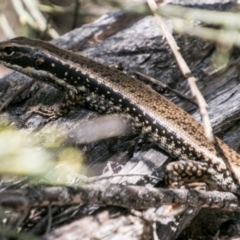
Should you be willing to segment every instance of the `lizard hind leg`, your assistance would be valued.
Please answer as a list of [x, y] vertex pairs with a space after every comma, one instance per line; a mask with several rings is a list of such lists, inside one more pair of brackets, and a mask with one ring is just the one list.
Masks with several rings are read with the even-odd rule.
[[210, 179], [210, 175], [208, 170], [210, 166], [206, 163], [197, 161], [187, 161], [182, 160], [178, 161], [169, 163], [166, 167], [164, 177], [166, 185], [172, 188], [193, 188], [201, 190], [207, 190], [208, 188], [206, 181]]
[[[206, 190], [209, 188], [204, 180], [204, 179], [209, 178], [209, 174], [208, 169], [209, 168], [208, 164], [204, 162], [192, 161], [187, 160], [189, 161], [179, 160], [181, 161], [177, 161], [169, 163], [166, 167], [164, 177], [165, 183], [171, 188], [192, 188], [200, 190]], [[180, 214], [186, 210], [188, 206], [186, 203], [186, 205], [170, 204], [166, 209], [164, 213], [164, 216], [175, 216]]]

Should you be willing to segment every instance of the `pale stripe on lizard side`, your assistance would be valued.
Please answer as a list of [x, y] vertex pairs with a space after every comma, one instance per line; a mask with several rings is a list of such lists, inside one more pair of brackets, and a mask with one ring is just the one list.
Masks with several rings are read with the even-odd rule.
[[[57, 47], [51, 44], [41, 41], [21, 37], [0, 43], [0, 62], [8, 67], [21, 72], [31, 77], [49, 84], [67, 93], [65, 97], [65, 101], [61, 107], [60, 116], [68, 112], [70, 108], [79, 102], [92, 109], [104, 113], [123, 113], [128, 115], [133, 128], [141, 134], [144, 133], [147, 138], [155, 143], [170, 154], [186, 161], [192, 160], [191, 164], [187, 163], [185, 167], [180, 161], [179, 171], [191, 171], [189, 181], [198, 180], [202, 170], [207, 173], [207, 177], [203, 181], [210, 183], [211, 187], [234, 192], [239, 192], [240, 184], [240, 156], [233, 150], [217, 138], [218, 143], [222, 151], [216, 150], [215, 147], [206, 140], [202, 126], [194, 120], [191, 116], [171, 102], [141, 82], [117, 70], [103, 65], [92, 60], [74, 53]], [[197, 166], [194, 161], [198, 161], [202, 163]], [[172, 169], [174, 172], [174, 167], [179, 166], [175, 164]]]

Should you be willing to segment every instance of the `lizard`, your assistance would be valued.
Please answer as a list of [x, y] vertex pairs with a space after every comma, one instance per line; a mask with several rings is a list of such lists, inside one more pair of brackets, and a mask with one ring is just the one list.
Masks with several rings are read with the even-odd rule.
[[51, 85], [64, 93], [63, 100], [58, 109], [39, 109], [40, 113], [52, 120], [67, 114], [71, 108], [80, 103], [86, 107], [103, 114], [114, 113], [123, 114], [128, 116], [128, 120], [135, 132], [143, 135], [150, 141], [154, 143], [159, 147], [178, 159], [178, 160], [168, 164], [165, 169], [165, 180], [168, 186], [178, 188], [196, 183], [201, 183], [206, 184], [212, 189], [232, 192], [238, 194], [240, 187], [240, 155], [216, 137], [216, 145], [207, 141], [205, 136], [203, 127], [187, 113], [179, 107], [140, 81], [114, 68], [106, 66], [86, 57], [58, 47], [52, 44], [43, 41], [30, 39], [25, 37], [17, 37], [0, 43], [0, 63], [7, 67], [25, 74], [30, 77]]

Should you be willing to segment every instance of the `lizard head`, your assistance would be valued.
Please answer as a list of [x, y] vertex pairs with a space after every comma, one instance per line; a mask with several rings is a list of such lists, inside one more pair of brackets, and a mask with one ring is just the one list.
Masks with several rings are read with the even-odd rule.
[[67, 66], [63, 67], [64, 63], [59, 58], [66, 52], [55, 46], [49, 43], [43, 41], [30, 39], [25, 37], [19, 37], [6, 41], [0, 43], [0, 63], [7, 67], [25, 74], [30, 77], [37, 79], [52, 85], [58, 88], [62, 88], [64, 85], [64, 81], [62, 80], [65, 76], [64, 75], [66, 67]]
[[32, 67], [30, 68], [34, 67], [34, 63], [32, 60], [33, 54], [34, 56], [35, 47], [33, 47], [32, 40], [29, 39], [24, 37], [19, 37], [8, 41], [2, 42], [0, 44], [0, 63], [10, 68], [24, 73], [29, 72], [28, 70], [27, 72], [27, 68]]

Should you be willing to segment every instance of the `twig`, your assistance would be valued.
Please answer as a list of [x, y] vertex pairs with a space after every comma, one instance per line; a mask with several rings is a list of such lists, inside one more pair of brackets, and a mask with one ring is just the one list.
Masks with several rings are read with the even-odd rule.
[[154, 84], [156, 84], [162, 87], [162, 88], [169, 89], [167, 90], [171, 91], [177, 95], [181, 98], [182, 98], [190, 102], [194, 105], [198, 107], [197, 103], [191, 99], [185, 96], [179, 91], [175, 89], [170, 88], [169, 86], [149, 76], [147, 76], [147, 75], [137, 71], [133, 72], [137, 75], [138, 75], [146, 79], [150, 82]]
[[48, 28], [47, 23], [47, 21], [43, 15], [39, 10], [37, 6], [38, 6], [36, 0], [30, 0], [32, 1], [24, 0], [23, 0], [25, 4], [32, 16], [35, 20], [40, 31], [43, 32], [47, 30], [48, 34], [54, 39], [59, 37], [59, 35], [56, 31], [56, 30], [52, 28]]
[[35, 20], [37, 24], [39, 29], [41, 30], [39, 31], [44, 31], [46, 28], [46, 22], [47, 22], [45, 18], [37, 8], [37, 5], [36, 0], [29, 1], [23, 0], [24, 3], [26, 7], [31, 15]]
[[204, 9], [199, 9], [181, 6], [167, 5], [163, 7], [160, 6], [158, 9], [159, 12], [162, 16], [179, 18], [184, 19], [188, 21], [199, 21], [207, 24], [214, 25], [218, 26], [221, 25], [229, 29], [240, 29], [240, 19], [239, 12], [223, 12]]
[[157, 5], [154, 0], [148, 0], [148, 4], [154, 16], [157, 23], [160, 27], [162, 30], [163, 34], [171, 48], [178, 64], [183, 75], [188, 79], [188, 83], [192, 94], [196, 99], [198, 104], [204, 127], [205, 132], [205, 136], [206, 136], [209, 142], [214, 142], [214, 137], [212, 129], [207, 110], [208, 106], [198, 88], [197, 87], [196, 83], [197, 79], [196, 78], [192, 76], [191, 72], [185, 61], [181, 55], [179, 51], [179, 48], [173, 37], [169, 31], [168, 30], [165, 24], [161, 18], [158, 14], [158, 9]]
[[79, 10], [81, 7], [81, 2], [77, 0], [75, 0], [75, 4], [73, 5], [75, 5], [73, 15], [73, 21], [72, 23], [71, 30], [75, 29], [77, 26], [77, 22], [79, 18]]
[[32, 27], [35, 29], [37, 28], [36, 24], [34, 20], [30, 14], [25, 10], [22, 2], [20, 1], [22, 0], [12, 0], [12, 4], [15, 10], [19, 17], [19, 19], [22, 24], [26, 24], [27, 23]]
[[110, 176], [105, 176], [93, 177], [87, 178], [89, 179], [85, 182], [87, 183], [91, 183], [103, 180], [110, 179], [117, 177], [134, 177], [138, 176], [148, 178], [154, 179], [159, 181], [163, 180], [158, 177], [152, 176], [154, 175], [138, 174], [114, 174]]
[[116, 184], [111, 184], [107, 183], [101, 184], [98, 183], [94, 184], [89, 184], [78, 187], [45, 187], [39, 186], [16, 190], [7, 190], [0, 193], [0, 206], [2, 207], [20, 211], [36, 207], [50, 206], [60, 206], [76, 204], [97, 204], [101, 206], [111, 205], [125, 207], [129, 209], [147, 209], [153, 207], [158, 207], [164, 204], [172, 204], [187, 205], [208, 208], [221, 208], [222, 210], [235, 211], [240, 211], [240, 203], [238, 199], [234, 194], [226, 192], [210, 191], [203, 191], [180, 189], [160, 189], [148, 187], [136, 186], [127, 186]]
[[193, 25], [193, 24], [186, 20], [181, 19], [177, 18], [179, 19], [173, 19], [172, 23], [174, 31], [175, 31], [182, 34], [187, 34], [191, 36], [195, 36], [205, 40], [212, 41], [213, 41], [221, 44], [233, 46], [232, 45], [240, 46], [240, 35], [238, 31], [233, 29], [221, 29], [221, 30], [208, 27], [200, 26]]
[[52, 208], [50, 204], [48, 207], [48, 221], [46, 230], [45, 234], [49, 233], [52, 225]]
[[16, 35], [14, 31], [9, 23], [8, 19], [6, 18], [5, 14], [1, 13], [0, 14], [0, 25], [4, 33], [7, 38], [14, 38]]
[[[25, 10], [23, 3], [19, 0], [12, 0], [12, 3], [15, 10], [19, 17], [21, 23], [24, 24], [28, 24], [33, 28], [38, 30], [43, 31], [46, 29], [47, 29], [47, 22], [43, 15], [42, 14], [37, 8], [37, 5], [35, 1], [26, 1], [24, 0], [24, 2], [27, 7], [29, 11], [29, 12]], [[59, 37], [58, 33], [52, 28], [51, 27], [48, 31], [49, 35], [53, 38], [55, 38]]]

